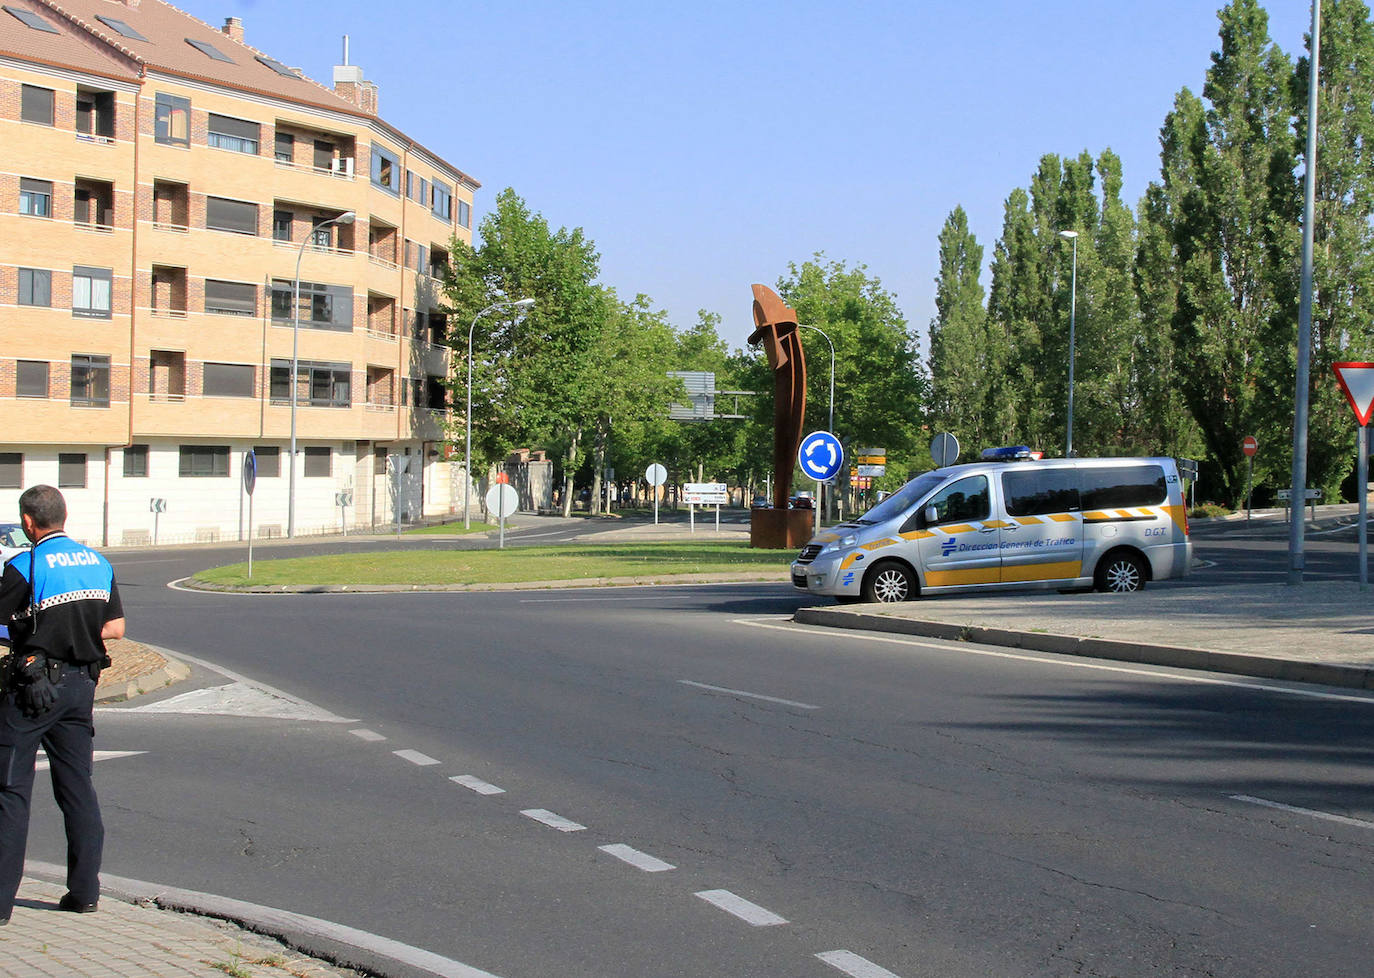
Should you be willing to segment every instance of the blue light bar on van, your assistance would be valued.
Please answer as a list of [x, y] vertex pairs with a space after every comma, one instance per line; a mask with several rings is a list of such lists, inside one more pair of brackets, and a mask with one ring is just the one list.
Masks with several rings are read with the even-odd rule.
[[1008, 446], [985, 449], [981, 454], [981, 458], [986, 461], [1004, 461], [1027, 460], [1033, 458], [1034, 454], [1028, 446]]

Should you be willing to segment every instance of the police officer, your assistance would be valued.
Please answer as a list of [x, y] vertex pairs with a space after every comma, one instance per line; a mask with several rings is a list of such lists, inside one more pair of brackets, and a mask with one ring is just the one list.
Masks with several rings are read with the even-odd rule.
[[108, 661], [102, 640], [123, 638], [126, 623], [109, 561], [65, 535], [66, 504], [58, 489], [41, 485], [26, 490], [19, 499], [21, 526], [33, 547], [8, 561], [0, 575], [0, 622], [8, 621], [12, 647], [0, 679], [5, 691], [0, 696], [0, 924], [8, 923], [23, 871], [36, 752], [40, 742], [48, 756], [55, 799], [63, 814], [68, 844], [67, 890], [58, 907], [83, 914], [97, 910], [104, 829], [92, 781], [93, 697], [100, 670]]

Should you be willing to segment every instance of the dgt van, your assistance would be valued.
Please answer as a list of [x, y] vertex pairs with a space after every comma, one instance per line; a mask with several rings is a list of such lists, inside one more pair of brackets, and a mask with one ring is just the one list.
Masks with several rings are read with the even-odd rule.
[[1088, 458], [1033, 460], [1029, 448], [1020, 446], [984, 451], [982, 462], [943, 467], [915, 478], [858, 519], [834, 527], [810, 540], [790, 566], [793, 586], [846, 601], [897, 602], [922, 595], [1008, 588], [1138, 590], [1148, 581], [1185, 577], [1189, 572], [1192, 548], [1181, 481], [1173, 458]]

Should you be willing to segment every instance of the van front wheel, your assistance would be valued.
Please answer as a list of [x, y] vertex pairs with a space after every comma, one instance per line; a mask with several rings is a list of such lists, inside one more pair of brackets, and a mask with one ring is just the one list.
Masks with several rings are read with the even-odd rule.
[[1143, 589], [1146, 579], [1146, 571], [1143, 563], [1139, 557], [1127, 551], [1119, 551], [1110, 554], [1099, 564], [1095, 574], [1095, 585], [1098, 591], [1123, 593], [1137, 591]]
[[916, 595], [917, 585], [913, 574], [908, 568], [897, 562], [888, 561], [880, 563], [872, 569], [865, 578], [863, 585], [863, 596], [867, 602], [893, 603], [908, 600]]

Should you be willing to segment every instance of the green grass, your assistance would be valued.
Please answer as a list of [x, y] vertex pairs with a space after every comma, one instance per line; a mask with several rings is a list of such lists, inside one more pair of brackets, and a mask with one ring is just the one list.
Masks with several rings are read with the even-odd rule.
[[[490, 524], [479, 521], [471, 521], [471, 528], [465, 529], [461, 521], [426, 526], [403, 531], [405, 535], [459, 535], [495, 531], [499, 529], [499, 524]], [[506, 529], [510, 530], [514, 524], [508, 519]]]
[[794, 552], [751, 549], [744, 543], [710, 541], [699, 543], [670, 543], [656, 542], [592, 545], [572, 545], [473, 551], [392, 551], [254, 561], [252, 581], [246, 578], [247, 565], [242, 563], [206, 570], [194, 576], [196, 581], [220, 587], [296, 585], [390, 585], [483, 584], [626, 577], [661, 578], [685, 574], [754, 571], [764, 574], [785, 572]]

